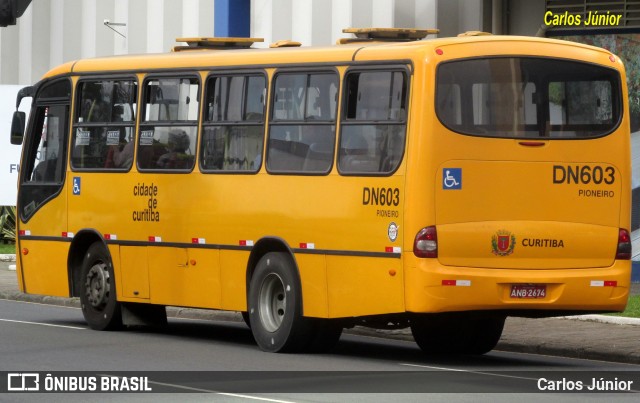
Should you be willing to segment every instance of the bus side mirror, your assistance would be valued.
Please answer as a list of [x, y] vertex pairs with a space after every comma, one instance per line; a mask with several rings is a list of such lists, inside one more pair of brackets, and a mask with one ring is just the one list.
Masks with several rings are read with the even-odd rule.
[[13, 115], [12, 123], [11, 128], [11, 144], [16, 145], [21, 145], [23, 141], [25, 126], [26, 115], [25, 112], [19, 111], [15, 111]]

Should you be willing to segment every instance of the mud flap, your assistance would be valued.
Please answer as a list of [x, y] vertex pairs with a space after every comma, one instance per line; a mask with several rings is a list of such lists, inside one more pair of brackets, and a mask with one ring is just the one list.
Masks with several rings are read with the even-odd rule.
[[167, 325], [167, 318], [165, 306], [161, 305], [152, 305], [132, 303], [124, 303], [122, 306], [122, 321], [125, 326], [148, 326], [161, 327]]

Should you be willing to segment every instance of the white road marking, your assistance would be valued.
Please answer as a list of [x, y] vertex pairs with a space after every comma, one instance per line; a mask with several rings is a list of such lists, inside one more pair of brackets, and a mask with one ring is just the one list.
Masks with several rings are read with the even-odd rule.
[[4, 301], [16, 303], [35, 305], [42, 306], [62, 308], [72, 309], [79, 310], [80, 308], [78, 307], [62, 305], [51, 304], [47, 303], [42, 303], [26, 301], [13, 300], [9, 299], [0, 299], [0, 301]]
[[164, 386], [181, 389], [199, 392], [209, 393], [232, 397], [244, 398], [245, 399], [264, 401], [278, 403], [295, 403], [290, 401], [273, 399], [269, 398], [254, 396], [240, 394], [220, 392], [213, 390], [198, 388], [191, 387], [173, 384], [157, 382], [153, 381], [149, 381], [149, 384], [152, 384]]
[[70, 326], [45, 323], [36, 322], [24, 321], [16, 320], [4, 319], [0, 319], [0, 321], [7, 322], [26, 324], [45, 326], [72, 329], [81, 330], [85, 330], [88, 328], [80, 327]]
[[478, 371], [459, 369], [453, 368], [439, 367], [422, 365], [403, 363], [399, 363], [399, 365], [411, 367], [416, 367], [420, 368], [433, 369], [442, 371], [459, 372], [484, 375], [491, 376], [509, 378], [528, 380], [538, 380], [539, 378], [522, 377], [510, 375], [500, 374], [489, 372]]

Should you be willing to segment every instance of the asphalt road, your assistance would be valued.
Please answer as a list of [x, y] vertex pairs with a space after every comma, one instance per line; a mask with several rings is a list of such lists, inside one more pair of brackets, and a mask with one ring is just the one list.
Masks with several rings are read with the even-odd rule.
[[[126, 394], [36, 394], [14, 393], [0, 394], [0, 401], [85, 401], [89, 399], [95, 401], [257, 401], [307, 402], [366, 401], [424, 401], [423, 392], [434, 392], [428, 399], [446, 401], [514, 401], [514, 393], [536, 392], [539, 385], [548, 389], [550, 382], [576, 382], [584, 377], [585, 387], [594, 379], [633, 381], [631, 389], [640, 391], [640, 366], [513, 353], [495, 352], [479, 357], [448, 356], [432, 357], [423, 355], [413, 342], [379, 339], [345, 334], [334, 351], [328, 354], [269, 354], [258, 350], [248, 328], [242, 323], [171, 319], [168, 327], [160, 329], [136, 328], [118, 332], [99, 332], [88, 329], [79, 309], [0, 300], [0, 376], [6, 377], [5, 372], [40, 373], [43, 377], [47, 372], [80, 371], [82, 376], [113, 374], [124, 376], [147, 375], [153, 392], [178, 392], [183, 394], [168, 393]], [[541, 400], [565, 401], [602, 400], [605, 396], [597, 393], [555, 394], [545, 392], [519, 396], [518, 400]], [[615, 394], [616, 401], [637, 401], [637, 394]], [[148, 371], [144, 373], [122, 373], [122, 371]]]

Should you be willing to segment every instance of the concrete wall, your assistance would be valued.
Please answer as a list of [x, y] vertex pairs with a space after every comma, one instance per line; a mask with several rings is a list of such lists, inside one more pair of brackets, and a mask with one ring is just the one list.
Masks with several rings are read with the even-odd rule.
[[[16, 25], [0, 29], [0, 84], [30, 84], [35, 82], [49, 69], [62, 63], [80, 58], [132, 53], [167, 52], [175, 43], [175, 38], [182, 36], [213, 36], [213, 0], [49, 0], [45, 1], [37, 0], [32, 3]], [[114, 26], [120, 35], [104, 25], [105, 18], [114, 23], [123, 23], [127, 26]]]
[[507, 4], [507, 8], [506, 12], [507, 18], [507, 33], [511, 35], [519, 35], [532, 36], [537, 33], [544, 21], [545, 1], [541, 0], [526, 1], [518, 0], [510, 0]]
[[438, 27], [440, 30], [439, 36], [443, 37], [454, 36], [467, 31], [480, 31], [484, 30], [483, 25], [483, 11], [482, 13], [483, 4], [483, 0], [439, 0], [437, 6], [437, 19], [441, 22]]
[[253, 0], [251, 6], [251, 36], [265, 38], [264, 44], [257, 46], [265, 46], [278, 40], [289, 39], [301, 42], [303, 46], [326, 45], [334, 43], [340, 38], [349, 36], [342, 33], [342, 29], [352, 27], [394, 27], [417, 28], [435, 28], [437, 24], [437, 7], [440, 1], [434, 0], [274, 0]]
[[[133, 53], [149, 53], [166, 52], [174, 45], [176, 37], [214, 36], [214, 0], [34, 0], [15, 26], [0, 29], [0, 84], [30, 84], [35, 82], [49, 69], [62, 63], [82, 58]], [[341, 32], [344, 27], [402, 27], [433, 28], [437, 26], [437, 7], [444, 0], [251, 0], [251, 36], [265, 38], [264, 46], [281, 39], [294, 39], [306, 45], [327, 45], [346, 35]], [[104, 19], [127, 26], [113, 26], [117, 33], [104, 25]], [[467, 0], [476, 4], [482, 0]], [[468, 10], [473, 14], [477, 7]]]

